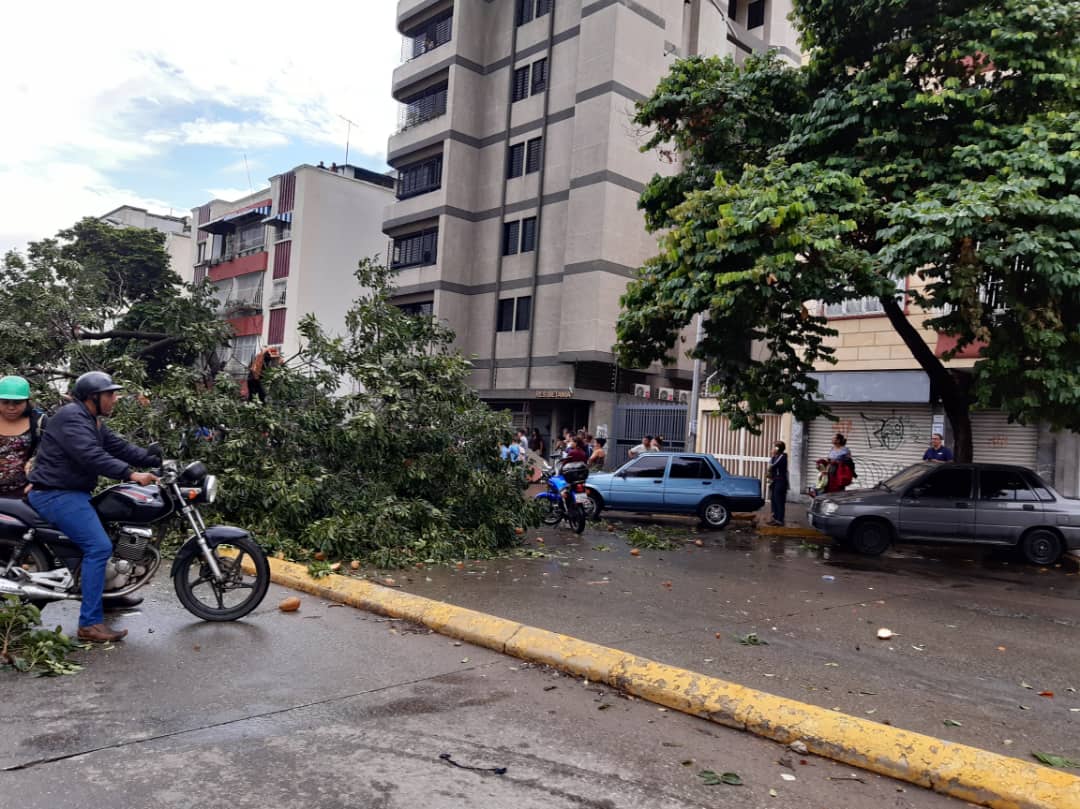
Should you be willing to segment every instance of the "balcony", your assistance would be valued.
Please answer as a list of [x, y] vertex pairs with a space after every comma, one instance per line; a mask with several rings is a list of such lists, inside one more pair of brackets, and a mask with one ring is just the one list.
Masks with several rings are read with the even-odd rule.
[[452, 9], [426, 22], [421, 26], [412, 29], [404, 34], [402, 44], [401, 63], [407, 63], [448, 43], [452, 36], [452, 19], [453, 11]]
[[212, 282], [220, 281], [253, 272], [265, 271], [268, 265], [268, 254], [263, 246], [253, 251], [242, 254], [229, 254], [212, 259], [210, 263], [209, 277]]
[[258, 314], [262, 314], [262, 289], [260, 288], [253, 292], [239, 295], [234, 298], [227, 299], [219, 305], [219, 314], [229, 318]]
[[415, 19], [427, 10], [440, 5], [443, 0], [399, 0], [397, 8], [397, 28], [403, 34], [413, 29]]
[[442, 116], [446, 114], [448, 88], [445, 82], [403, 101], [399, 109], [398, 134]]

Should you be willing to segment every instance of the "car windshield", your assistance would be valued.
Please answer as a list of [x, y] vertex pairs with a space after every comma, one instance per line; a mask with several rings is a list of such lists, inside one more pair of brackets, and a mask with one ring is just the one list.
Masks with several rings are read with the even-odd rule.
[[927, 466], [923, 464], [916, 464], [905, 469], [878, 484], [877, 485], [890, 491], [895, 491], [904, 487], [922, 475], [927, 471]]

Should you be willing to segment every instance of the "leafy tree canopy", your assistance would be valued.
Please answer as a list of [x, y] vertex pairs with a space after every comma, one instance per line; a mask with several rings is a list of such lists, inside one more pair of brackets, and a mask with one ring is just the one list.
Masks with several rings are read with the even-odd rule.
[[[680, 329], [705, 312], [705, 337], [696, 351], [719, 370], [722, 404], [736, 425], [757, 426], [761, 412], [792, 411], [802, 420], [824, 413], [810, 371], [834, 361], [828, 321], [805, 308], [806, 301], [829, 303], [870, 295], [879, 297], [891, 322], [931, 379], [957, 434], [958, 456], [970, 455], [970, 406], [1001, 408], [1016, 419], [1080, 429], [1080, 60], [1080, 0], [1036, 4], [1019, 0], [796, 0], [796, 19], [809, 59], [800, 68], [786, 67], [772, 56], [750, 58], [740, 67], [727, 60], [693, 58], [681, 61], [638, 108], [637, 122], [656, 131], [646, 148], [675, 148], [681, 159], [679, 175], [654, 178], [640, 201], [650, 227], [663, 232], [660, 254], [648, 262], [623, 299], [618, 348], [625, 361], [640, 365], [669, 356]], [[970, 346], [982, 348], [972, 376], [950, 371], [911, 325], [895, 292], [897, 282], [914, 275], [922, 281], [908, 292], [909, 301], [926, 309], [927, 325], [957, 339], [954, 353]]]

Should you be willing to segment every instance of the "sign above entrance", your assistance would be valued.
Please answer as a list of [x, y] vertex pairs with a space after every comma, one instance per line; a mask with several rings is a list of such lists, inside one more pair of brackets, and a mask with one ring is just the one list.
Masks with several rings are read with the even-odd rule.
[[562, 390], [556, 389], [558, 390], [540, 390], [536, 392], [535, 397], [538, 399], [573, 399], [573, 390], [569, 389]]

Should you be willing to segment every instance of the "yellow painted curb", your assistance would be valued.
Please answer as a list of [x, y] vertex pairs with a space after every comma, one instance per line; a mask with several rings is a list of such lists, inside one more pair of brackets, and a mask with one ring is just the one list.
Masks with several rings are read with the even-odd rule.
[[831, 542], [828, 535], [809, 527], [787, 526], [776, 526], [762, 525], [757, 528], [757, 533], [762, 536], [774, 536], [788, 538], [801, 538], [813, 540], [823, 543]]
[[1080, 777], [1029, 762], [889, 726], [777, 696], [567, 636], [348, 577], [335, 575], [313, 580], [302, 565], [270, 559], [273, 582], [340, 603], [422, 624], [440, 633], [610, 685], [638, 697], [733, 728], [785, 743], [801, 739], [812, 753], [994, 809], [1080, 809]]

